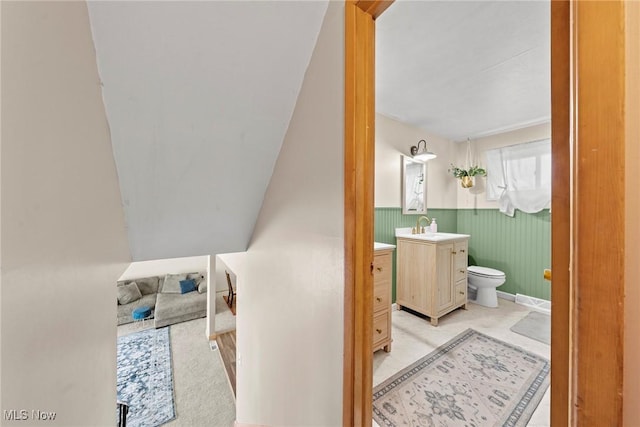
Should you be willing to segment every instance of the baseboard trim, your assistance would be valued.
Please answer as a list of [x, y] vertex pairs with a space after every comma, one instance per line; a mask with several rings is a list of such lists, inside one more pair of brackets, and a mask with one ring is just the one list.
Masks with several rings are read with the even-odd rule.
[[[497, 290], [497, 296], [502, 299], [510, 301], [516, 303], [516, 304], [525, 306], [535, 311], [538, 311], [542, 313], [549, 314], [551, 313], [551, 302], [543, 299], [522, 294], [512, 294], [504, 292]], [[469, 301], [473, 302], [472, 300]]]
[[[513, 302], [518, 304], [523, 305], [538, 311], [545, 313], [550, 314], [551, 305], [550, 301], [545, 300], [534, 297], [529, 296], [522, 294], [516, 294], [516, 295], [501, 291], [497, 290], [496, 291], [499, 298]], [[399, 309], [397, 303], [392, 303], [391, 307], [391, 311], [396, 311]], [[473, 300], [469, 299], [469, 302], [476, 302]]]
[[516, 295], [515, 295], [497, 290], [496, 289], [497, 295], [498, 297], [512, 302], [516, 302]]
[[515, 299], [516, 303], [546, 314], [551, 314], [551, 302], [546, 300], [522, 294], [516, 294]]

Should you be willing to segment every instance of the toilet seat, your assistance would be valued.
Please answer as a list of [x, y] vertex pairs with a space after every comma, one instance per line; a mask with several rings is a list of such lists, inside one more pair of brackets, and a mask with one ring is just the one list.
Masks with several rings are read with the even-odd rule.
[[494, 278], [498, 279], [499, 278], [505, 278], [505, 273], [501, 271], [494, 269], [486, 267], [476, 266], [468, 266], [468, 273], [479, 277]]

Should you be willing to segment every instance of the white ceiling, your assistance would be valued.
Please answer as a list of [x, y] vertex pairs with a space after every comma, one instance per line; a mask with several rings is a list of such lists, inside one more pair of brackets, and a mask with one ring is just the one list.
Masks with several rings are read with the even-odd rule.
[[241, 251], [246, 249], [308, 66], [328, 3], [324, 0], [312, 2], [246, 2], [240, 1], [152, 2], [88, 1], [89, 13], [125, 213], [133, 260], [142, 260]]
[[376, 111], [383, 114], [455, 141], [459, 141], [545, 122], [550, 119], [550, 5], [548, 1], [406, 1], [398, 0], [377, 20], [376, 43]]

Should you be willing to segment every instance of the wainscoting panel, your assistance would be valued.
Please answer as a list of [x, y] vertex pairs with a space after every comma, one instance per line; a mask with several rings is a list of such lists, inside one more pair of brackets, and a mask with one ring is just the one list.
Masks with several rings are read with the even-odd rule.
[[[374, 230], [374, 240], [378, 242], [392, 244], [396, 245], [395, 232], [395, 228], [406, 227], [415, 227], [416, 222], [420, 215], [402, 215], [402, 208], [375, 208]], [[457, 209], [429, 209], [427, 215], [430, 218], [436, 217], [439, 232], [446, 232], [455, 233], [457, 229]], [[396, 259], [394, 250], [393, 263], [392, 302], [396, 301]]]
[[549, 209], [531, 215], [517, 210], [514, 217], [509, 217], [493, 209], [457, 209], [457, 232], [471, 235], [469, 243], [469, 254], [476, 264], [501, 270], [506, 273], [507, 281], [498, 290], [513, 294], [522, 294], [550, 301], [550, 282], [543, 280], [543, 269], [551, 267], [551, 221]]

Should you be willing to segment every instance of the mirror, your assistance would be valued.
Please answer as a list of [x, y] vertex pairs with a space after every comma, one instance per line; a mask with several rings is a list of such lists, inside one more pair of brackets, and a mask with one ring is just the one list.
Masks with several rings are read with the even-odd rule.
[[402, 155], [402, 210], [403, 214], [426, 214], [427, 211], [426, 206], [426, 164], [415, 160], [408, 156]]

